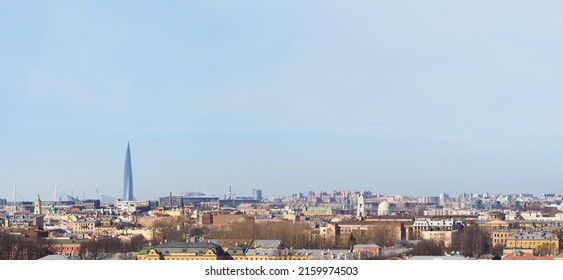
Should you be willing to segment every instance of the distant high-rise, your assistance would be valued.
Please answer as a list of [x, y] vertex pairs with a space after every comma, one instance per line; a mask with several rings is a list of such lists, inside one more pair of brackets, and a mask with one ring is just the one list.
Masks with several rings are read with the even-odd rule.
[[127, 147], [125, 160], [124, 177], [123, 197], [122, 199], [126, 201], [132, 201], [136, 199], [134, 199], [133, 190], [133, 180], [132, 169], [131, 160], [130, 147], [128, 142]]
[[262, 200], [262, 190], [254, 189], [253, 190], [253, 199], [256, 200], [260, 200], [258, 201]]

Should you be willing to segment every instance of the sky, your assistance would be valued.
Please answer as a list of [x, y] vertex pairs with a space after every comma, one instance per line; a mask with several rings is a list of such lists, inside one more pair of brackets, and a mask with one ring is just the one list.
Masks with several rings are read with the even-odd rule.
[[97, 193], [120, 198], [122, 193], [126, 145], [131, 145], [135, 197], [141, 200], [194, 191], [223, 196], [231, 185], [234, 195], [251, 196], [253, 189], [262, 189], [265, 197], [320, 190], [368, 190], [376, 193], [430, 196], [440, 193], [562, 193], [563, 185], [563, 30], [562, 3], [558, 1], [334, 1], [326, 0], [216, 1], [0, 1], [0, 198], [13, 199], [13, 185], [17, 186], [18, 200], [33, 200], [38, 193], [44, 200], [55, 199], [55, 185], [60, 192], [93, 199]]

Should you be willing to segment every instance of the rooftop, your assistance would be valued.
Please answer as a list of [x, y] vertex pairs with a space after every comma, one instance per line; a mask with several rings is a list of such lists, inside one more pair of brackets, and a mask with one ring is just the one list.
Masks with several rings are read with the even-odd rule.
[[546, 232], [519, 232], [521, 233], [516, 233], [507, 237], [507, 240], [536, 240], [553, 239], [558, 240], [558, 237], [553, 235], [553, 234]]

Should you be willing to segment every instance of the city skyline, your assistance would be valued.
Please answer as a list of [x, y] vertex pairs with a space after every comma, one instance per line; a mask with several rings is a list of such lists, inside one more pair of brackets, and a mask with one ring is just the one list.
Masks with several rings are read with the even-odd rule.
[[523, 1], [471, 2], [394, 3], [358, 1], [353, 4], [336, 1], [288, 1], [265, 3], [258, 1], [232, 1], [156, 3], [135, 1], [83, 3], [52, 1], [31, 4], [23, 1], [0, 3], [0, 127], [0, 198], [10, 199], [14, 184], [23, 199], [32, 200], [37, 194], [49, 199], [58, 183], [60, 191], [93, 197], [97, 193], [122, 198], [123, 170], [122, 144], [130, 140], [135, 150], [135, 198], [151, 199], [175, 192], [199, 191], [221, 196], [230, 185], [237, 195], [252, 195], [252, 189], [262, 189], [265, 197], [284, 196], [305, 190], [357, 189], [389, 194], [430, 195], [441, 193], [560, 193], [563, 187], [563, 132], [560, 126], [563, 83], [557, 74], [563, 64], [561, 27], [563, 20], [557, 12], [563, 4], [555, 1], [531, 4]]

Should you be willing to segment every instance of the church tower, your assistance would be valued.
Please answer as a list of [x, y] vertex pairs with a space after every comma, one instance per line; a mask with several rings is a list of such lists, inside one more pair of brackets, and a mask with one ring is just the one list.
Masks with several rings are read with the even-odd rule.
[[357, 201], [357, 215], [355, 215], [359, 218], [363, 218], [366, 216], [365, 209], [365, 202], [363, 196], [364, 195], [360, 193], [360, 195]]
[[34, 204], [34, 214], [35, 216], [39, 216], [42, 215], [42, 211], [41, 209], [42, 203], [39, 194], [38, 194]]

